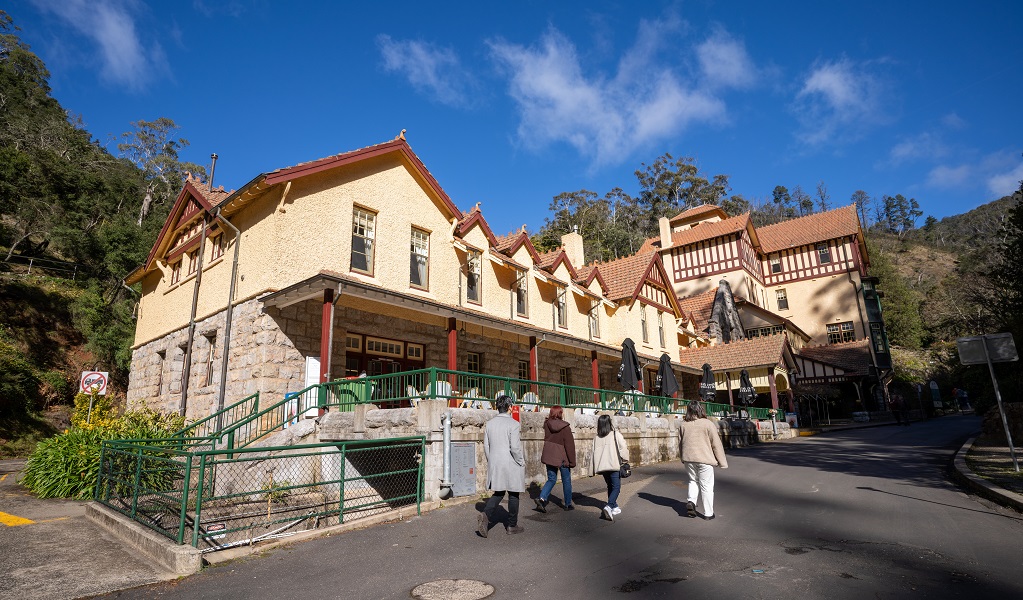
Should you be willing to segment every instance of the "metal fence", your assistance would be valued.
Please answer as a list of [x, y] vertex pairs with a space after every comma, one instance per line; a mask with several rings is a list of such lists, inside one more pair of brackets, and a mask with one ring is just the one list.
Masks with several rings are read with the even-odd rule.
[[18, 255], [13, 255], [8, 258], [1, 261], [11, 265], [16, 265], [20, 268], [26, 268], [26, 275], [32, 275], [34, 270], [36, 275], [47, 275], [65, 278], [75, 279], [82, 266], [76, 263], [36, 257], [30, 257]]
[[414, 504], [418, 513], [423, 497], [423, 476], [424, 436], [385, 439], [276, 447], [216, 449], [216, 440], [187, 438], [152, 440], [118, 440], [104, 442], [94, 499], [181, 544], [189, 544], [207, 552], [340, 523]]

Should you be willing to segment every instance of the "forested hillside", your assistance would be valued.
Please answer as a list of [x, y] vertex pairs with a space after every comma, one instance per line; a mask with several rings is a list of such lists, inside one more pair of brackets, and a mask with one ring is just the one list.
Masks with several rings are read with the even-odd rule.
[[[126, 387], [136, 293], [122, 286], [123, 277], [144, 261], [187, 171], [204, 177], [204, 167], [180, 161], [178, 152], [187, 145], [172, 120], [153, 115], [125, 115], [125, 134], [109, 146], [93, 138], [77, 116], [68, 114], [50, 94], [46, 66], [20, 39], [11, 19], [0, 10], [0, 420], [35, 413], [49, 404], [69, 402], [82, 368], [110, 370], [115, 391]], [[606, 260], [635, 253], [647, 237], [657, 235], [657, 219], [703, 203], [719, 204], [731, 215], [749, 212], [755, 224], [761, 226], [855, 202], [867, 233], [873, 275], [880, 277], [885, 312], [892, 343], [900, 348], [898, 378], [905, 384], [935, 379], [944, 385], [968, 386], [974, 398], [983, 398], [991, 386], [985, 372], [956, 366], [955, 337], [1007, 330], [1023, 339], [1023, 306], [1019, 273], [1023, 258], [1023, 215], [1019, 194], [992, 202], [962, 215], [939, 220], [926, 218], [918, 201], [898, 194], [875, 197], [860, 189], [848, 199], [833, 199], [823, 181], [810, 192], [780, 183], [761, 200], [731, 194], [728, 175], [701, 174], [693, 158], [665, 154], [635, 171], [638, 195], [624, 192], [630, 181], [603, 193], [586, 190], [561, 193], [553, 199], [545, 224], [533, 239], [541, 251], [558, 247], [561, 235], [578, 226], [589, 259]], [[1023, 389], [1017, 370], [1004, 369], [1003, 394], [1017, 397]], [[27, 275], [27, 260], [62, 260], [62, 269], [35, 271]]]
[[[49, 74], [43, 62], [21, 41], [9, 15], [0, 10], [0, 419], [38, 411], [48, 404], [70, 401], [81, 369], [86, 367], [110, 371], [115, 390], [125, 386], [130, 353], [134, 293], [122, 287], [123, 276], [143, 262], [168, 211], [168, 199], [179, 190], [184, 172], [203, 173], [202, 167], [179, 162], [177, 152], [188, 142], [173, 138], [176, 127], [168, 118], [125, 123], [127, 131], [115, 145], [116, 154], [91, 136], [78, 117], [68, 114], [50, 94]], [[29, 262], [35, 271], [28, 275]]]

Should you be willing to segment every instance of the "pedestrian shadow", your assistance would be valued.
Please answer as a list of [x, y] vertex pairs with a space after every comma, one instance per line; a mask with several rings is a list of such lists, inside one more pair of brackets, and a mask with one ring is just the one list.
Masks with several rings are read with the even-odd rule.
[[688, 517], [688, 514], [685, 502], [675, 498], [670, 498], [644, 492], [640, 492], [636, 495], [642, 499], [657, 505], [669, 507], [673, 509], [679, 516]]
[[1023, 521], [1023, 517], [1008, 515], [990, 511], [958, 506], [926, 499], [886, 491], [867, 486], [858, 486], [856, 489], [871, 491], [933, 504], [966, 511], [992, 515], [993, 516], [998, 516], [1017, 521]]

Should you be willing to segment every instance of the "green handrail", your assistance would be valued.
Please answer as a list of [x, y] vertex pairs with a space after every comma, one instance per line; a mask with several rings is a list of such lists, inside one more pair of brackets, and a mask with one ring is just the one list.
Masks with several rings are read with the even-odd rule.
[[[189, 437], [193, 438], [217, 436], [222, 430], [229, 426], [259, 410], [259, 393], [258, 391], [237, 402], [207, 417], [193, 423], [172, 435], [176, 437]], [[243, 406], [248, 404], [252, 406]]]

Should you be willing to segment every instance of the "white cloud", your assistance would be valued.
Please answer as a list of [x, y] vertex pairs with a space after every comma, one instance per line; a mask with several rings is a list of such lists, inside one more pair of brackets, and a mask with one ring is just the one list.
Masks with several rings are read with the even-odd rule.
[[743, 43], [734, 39], [726, 32], [719, 30], [696, 48], [698, 59], [705, 82], [710, 86], [741, 88], [749, 87], [755, 83], [758, 77], [757, 70], [749, 56]]
[[802, 141], [810, 145], [839, 142], [860, 137], [866, 129], [887, 119], [880, 110], [882, 86], [879, 79], [867, 71], [867, 64], [859, 65], [847, 59], [834, 61], [818, 61], [805, 78], [797, 95], [794, 109], [801, 122], [802, 129], [797, 135]]
[[948, 154], [948, 148], [942, 141], [939, 135], [929, 132], [924, 132], [915, 136], [904, 138], [890, 150], [890, 163], [896, 165], [912, 160], [921, 159], [936, 160], [942, 158]]
[[967, 126], [967, 122], [955, 113], [949, 113], [941, 118], [942, 125], [949, 129], [959, 130], [964, 128]]
[[963, 164], [964, 165], [952, 166], [942, 165], [934, 168], [929, 172], [926, 182], [928, 186], [943, 188], [958, 187], [966, 184], [970, 180], [974, 173], [974, 169], [971, 165]]
[[125, 85], [132, 89], [143, 89], [156, 73], [166, 69], [165, 57], [158, 42], [151, 42], [150, 48], [145, 47], [136, 28], [135, 18], [132, 12], [133, 5], [126, 1], [114, 0], [32, 0], [42, 12], [53, 14], [97, 45], [103, 78], [113, 83]]
[[1023, 162], [1020, 162], [1013, 168], [1005, 172], [995, 173], [990, 175], [987, 180], [988, 189], [998, 198], [1011, 194], [1020, 189], [1020, 182], [1023, 181]]
[[463, 68], [457, 55], [452, 49], [438, 47], [423, 41], [395, 40], [386, 35], [379, 35], [377, 39], [386, 70], [401, 73], [418, 92], [431, 96], [440, 103], [452, 106], [466, 106], [470, 104], [473, 81], [468, 72]]
[[[568, 143], [596, 165], [619, 163], [628, 158], [630, 153], [653, 142], [675, 137], [691, 124], [724, 120], [726, 112], [725, 102], [712, 92], [715, 86], [686, 83], [673, 67], [660, 57], [666, 42], [680, 27], [680, 21], [669, 18], [657, 22], [640, 22], [636, 43], [620, 58], [615, 74], [585, 73], [574, 45], [556, 29], [550, 29], [536, 45], [528, 47], [499, 40], [489, 41], [493, 57], [509, 76], [509, 93], [521, 113], [517, 134], [522, 145], [535, 149], [557, 142]], [[712, 82], [719, 86], [745, 84], [750, 66], [742, 48], [723, 34], [702, 44], [701, 61], [730, 60]]]

